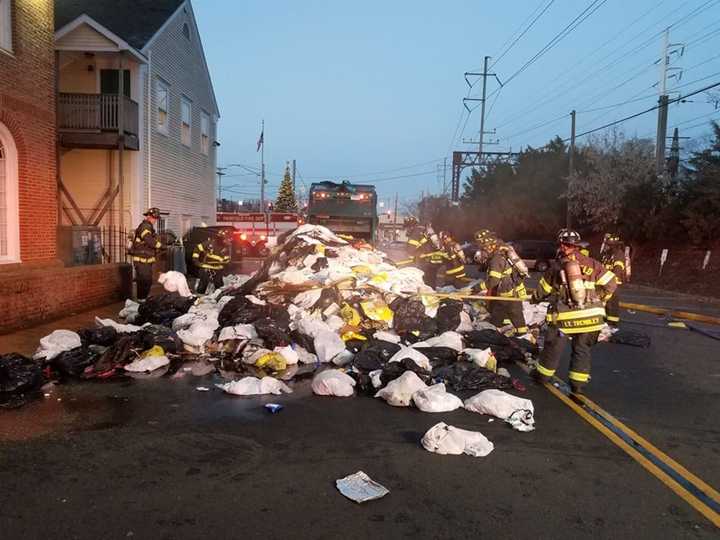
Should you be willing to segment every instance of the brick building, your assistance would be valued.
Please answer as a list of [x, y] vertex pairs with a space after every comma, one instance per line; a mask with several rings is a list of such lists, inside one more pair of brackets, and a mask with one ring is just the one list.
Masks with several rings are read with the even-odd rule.
[[57, 228], [58, 220], [56, 122], [56, 68], [54, 44], [54, 0], [0, 0], [0, 332], [98, 305], [119, 297], [127, 271], [125, 265], [109, 264], [86, 267], [65, 268], [57, 258]]

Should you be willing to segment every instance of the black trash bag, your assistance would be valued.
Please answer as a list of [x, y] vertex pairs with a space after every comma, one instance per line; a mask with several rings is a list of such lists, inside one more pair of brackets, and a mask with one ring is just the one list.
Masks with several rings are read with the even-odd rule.
[[148, 297], [138, 308], [138, 317], [136, 324], [141, 325], [147, 322], [169, 326], [174, 319], [188, 312], [188, 311], [195, 301], [195, 297], [182, 297], [178, 292], [166, 292], [158, 295]]
[[293, 330], [290, 334], [292, 341], [310, 353], [315, 354], [316, 352], [314, 345], [314, 339], [310, 336], [303, 334], [296, 330]]
[[360, 395], [374, 395], [377, 390], [374, 387], [368, 372], [349, 371], [348, 375], [353, 378], [356, 382], [355, 388], [356, 392]]
[[286, 307], [280, 305], [267, 303], [267, 317], [272, 318], [275, 322], [277, 326], [286, 332], [290, 332], [290, 315]]
[[447, 387], [457, 392], [466, 391], [477, 391], [487, 389], [513, 389], [512, 379], [498, 375], [487, 369], [477, 366], [470, 362], [460, 361], [453, 364], [433, 369], [432, 376], [435, 381], [445, 383]]
[[0, 355], [0, 407], [14, 407], [21, 406], [29, 400], [40, 395], [39, 390], [43, 383], [42, 368], [40, 363], [16, 353]]
[[232, 300], [228, 301], [223, 307], [218, 316], [218, 321], [221, 328], [232, 326], [239, 324], [250, 324], [261, 318], [268, 316], [269, 310], [266, 306], [261, 306], [253, 303], [243, 296], [235, 296]]
[[144, 327], [136, 333], [135, 340], [138, 347], [142, 347], [146, 350], [156, 345], [162, 347], [166, 353], [176, 354], [184, 350], [183, 344], [175, 332], [171, 328], [160, 325], [150, 325]]
[[[516, 361], [523, 362], [525, 359], [524, 350], [525, 344], [521, 345], [504, 335], [495, 330], [490, 329], [474, 330], [463, 334], [467, 348], [491, 349], [498, 362], [503, 363], [515, 362]], [[519, 341], [527, 341], [525, 340], [516, 340]], [[533, 345], [528, 342], [529, 345]]]
[[150, 348], [154, 345], [154, 336], [150, 333], [144, 333], [139, 331], [132, 334], [121, 336], [114, 345], [108, 347], [104, 353], [98, 357], [93, 365], [86, 369], [83, 375], [84, 378], [108, 378], [113, 376], [119, 372], [120, 368], [136, 359], [141, 352]]
[[623, 329], [618, 331], [611, 335], [609, 342], [617, 344], [626, 345], [642, 348], [648, 348], [651, 344], [651, 339], [647, 334], [636, 331]]
[[452, 364], [458, 360], [459, 353], [454, 349], [447, 347], [417, 347], [416, 350], [427, 356], [433, 368]]
[[439, 334], [437, 321], [435, 319], [424, 316], [418, 328], [412, 331], [401, 334], [409, 343], [416, 343], [421, 341], [425, 341]]
[[420, 367], [411, 358], [405, 358], [400, 361], [386, 364], [381, 373], [381, 380], [383, 387], [400, 376], [407, 371], [412, 371], [418, 375], [418, 377], [426, 383], [431, 383], [432, 378], [431, 373]]
[[401, 348], [398, 344], [380, 340], [368, 340], [359, 352], [355, 356], [352, 363], [355, 368], [361, 371], [368, 372], [383, 368], [387, 363]]
[[271, 350], [277, 347], [285, 347], [291, 343], [291, 338], [286, 328], [284, 328], [274, 319], [267, 317], [262, 319], [256, 320], [253, 324], [260, 338], [264, 341], [266, 348], [271, 349]]
[[426, 318], [424, 305], [420, 300], [398, 298], [389, 305], [394, 314], [393, 318], [395, 331], [399, 334], [403, 334], [419, 330]]
[[78, 332], [83, 346], [95, 345], [106, 346], [104, 347], [111, 346], [118, 338], [118, 332], [113, 326], [105, 326], [104, 327], [83, 329]]
[[442, 333], [448, 331], [455, 331], [461, 323], [460, 313], [463, 311], [463, 304], [461, 301], [448, 299], [445, 299], [440, 302], [436, 317], [438, 329], [438, 333]]
[[83, 346], [62, 352], [47, 362], [50, 366], [62, 375], [66, 376], [79, 378], [82, 377], [86, 369], [93, 365], [99, 356], [98, 352], [92, 350], [87, 347]]
[[538, 355], [540, 350], [537, 344], [521, 338], [517, 337], [511, 337], [510, 339], [512, 344], [516, 345], [523, 353], [529, 353], [534, 356]]
[[311, 268], [314, 272], [318, 272], [325, 269], [329, 267], [328, 261], [326, 257], [319, 257], [311, 267]]
[[313, 309], [318, 309], [321, 311], [323, 311], [333, 304], [337, 304], [338, 306], [343, 302], [336, 288], [328, 288], [322, 290], [321, 294], [317, 302], [313, 305]]
[[361, 352], [365, 346], [365, 344], [368, 342], [363, 340], [357, 339], [350, 339], [345, 342], [346, 349], [355, 355]]

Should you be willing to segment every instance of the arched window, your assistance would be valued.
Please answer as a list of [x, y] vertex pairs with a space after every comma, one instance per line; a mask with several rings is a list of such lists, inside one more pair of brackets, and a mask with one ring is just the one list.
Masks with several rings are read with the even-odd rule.
[[19, 261], [19, 233], [18, 198], [17, 153], [13, 138], [4, 124], [0, 123], [0, 263], [10, 263]]

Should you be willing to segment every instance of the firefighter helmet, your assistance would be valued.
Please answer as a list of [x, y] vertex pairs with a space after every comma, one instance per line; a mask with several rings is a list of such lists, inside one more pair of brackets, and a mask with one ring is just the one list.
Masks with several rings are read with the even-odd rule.
[[494, 234], [488, 229], [479, 229], [474, 235], [474, 239], [478, 242], [482, 242], [486, 237], [491, 236]]
[[155, 207], [151, 207], [142, 215], [152, 217], [156, 219], [160, 219], [161, 215], [159, 208]]
[[574, 230], [565, 228], [560, 230], [557, 236], [558, 243], [562, 244], [571, 245], [575, 246], [582, 247], [583, 245], [580, 234]]
[[404, 227], [409, 228], [414, 227], [418, 225], [418, 219], [413, 216], [409, 216], [404, 219]]
[[610, 244], [614, 243], [618, 243], [621, 241], [620, 236], [612, 233], [606, 233], [604, 236], [604, 243]]

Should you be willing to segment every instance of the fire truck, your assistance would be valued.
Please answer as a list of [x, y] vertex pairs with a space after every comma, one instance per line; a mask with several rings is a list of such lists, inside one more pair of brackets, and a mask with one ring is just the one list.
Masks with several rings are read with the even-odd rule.
[[269, 246], [274, 238], [285, 232], [296, 228], [303, 221], [298, 214], [292, 213], [269, 212], [265, 213], [260, 212], [254, 213], [232, 213], [218, 212], [216, 221], [220, 225], [231, 225], [235, 228], [233, 242], [236, 252], [242, 257], [266, 257], [270, 251]]

